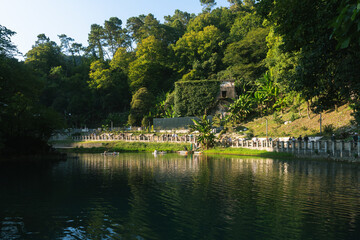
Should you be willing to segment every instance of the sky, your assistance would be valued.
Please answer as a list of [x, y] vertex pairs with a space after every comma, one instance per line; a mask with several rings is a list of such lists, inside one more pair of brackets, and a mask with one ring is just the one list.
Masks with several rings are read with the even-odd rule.
[[[44, 33], [48, 37], [59, 44], [58, 35], [65, 34], [69, 37], [73, 38], [77, 42], [87, 46], [87, 38], [92, 24], [98, 24], [103, 26], [104, 22], [111, 17], [117, 17], [122, 20], [124, 28], [126, 25], [126, 20], [131, 17], [152, 13], [159, 21], [164, 22], [164, 16], [173, 15], [176, 9], [197, 14], [203, 10], [199, 0], [0, 0], [0, 6], [1, 10], [0, 19], [0, 25], [4, 26], [9, 29], [17, 33], [10, 40], [17, 46], [19, 51], [24, 54], [30, 50], [37, 39], [37, 35]], [[229, 7], [227, 0], [217, 0], [217, 7]]]

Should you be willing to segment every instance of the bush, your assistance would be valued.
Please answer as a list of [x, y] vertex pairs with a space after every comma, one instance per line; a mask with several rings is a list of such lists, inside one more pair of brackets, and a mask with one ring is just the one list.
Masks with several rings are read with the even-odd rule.
[[273, 118], [276, 124], [277, 123], [279, 125], [285, 124], [284, 123], [284, 121], [281, 117], [281, 115], [280, 117], [276, 111], [273, 115]]
[[292, 113], [290, 117], [290, 121], [292, 122], [300, 118], [297, 114], [293, 113]]
[[323, 133], [329, 135], [333, 134], [335, 130], [335, 126], [334, 128], [333, 124], [326, 124], [328, 125], [324, 125], [323, 128]]
[[249, 129], [245, 134], [246, 138], [249, 139], [253, 138], [254, 136], [253, 130], [251, 129]]
[[303, 131], [307, 131], [309, 129], [305, 126], [302, 126], [300, 129]]

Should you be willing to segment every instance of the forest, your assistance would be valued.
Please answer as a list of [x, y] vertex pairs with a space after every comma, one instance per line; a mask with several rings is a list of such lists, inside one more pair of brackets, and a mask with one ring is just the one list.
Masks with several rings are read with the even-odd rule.
[[[116, 126], [148, 126], [154, 117], [181, 117], [191, 113], [177, 111], [174, 105], [176, 100], [175, 83], [194, 81], [205, 81], [234, 80], [238, 97], [229, 106], [227, 120], [239, 124], [250, 116], [270, 114], [298, 104], [307, 103], [308, 110], [319, 113], [348, 103], [353, 110], [356, 122], [360, 124], [360, 0], [354, 0], [242, 0], [229, 0], [230, 7], [216, 8], [216, 0], [200, 0], [204, 10], [197, 15], [179, 10], [160, 21], [151, 14], [132, 17], [125, 22], [115, 16], [104, 21], [103, 25], [92, 24], [88, 37], [88, 46], [84, 46], [69, 36], [58, 34], [60, 45], [47, 37], [45, 33], [40, 33], [31, 50], [24, 54], [25, 61], [20, 61], [15, 57], [20, 54], [11, 40], [15, 32], [0, 24], [0, 152], [9, 153], [21, 144], [24, 152], [48, 150], [47, 141], [54, 130], [69, 127], [96, 127], [109, 125], [111, 121]], [[203, 105], [197, 112], [205, 110]]]

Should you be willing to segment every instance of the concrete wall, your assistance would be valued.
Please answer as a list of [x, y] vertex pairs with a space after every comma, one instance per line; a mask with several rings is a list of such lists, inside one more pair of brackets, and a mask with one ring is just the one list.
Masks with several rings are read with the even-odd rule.
[[[199, 118], [195, 117], [180, 117], [176, 118], [154, 118], [153, 121], [154, 129], [158, 130], [159, 129], [166, 130], [177, 129], [184, 128], [182, 129], [187, 129], [189, 125], [193, 125], [193, 123], [192, 119], [199, 120]], [[208, 118], [211, 122], [212, 119], [212, 116], [208, 116]]]

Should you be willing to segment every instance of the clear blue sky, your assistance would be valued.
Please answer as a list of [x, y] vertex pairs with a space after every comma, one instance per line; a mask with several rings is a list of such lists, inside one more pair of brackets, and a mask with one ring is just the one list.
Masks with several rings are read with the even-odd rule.
[[[159, 20], [163, 23], [163, 16], [172, 15], [176, 9], [197, 14], [201, 12], [202, 8], [199, 0], [0, 0], [1, 11], [0, 18], [0, 24], [18, 33], [12, 37], [12, 41], [23, 54], [30, 50], [37, 38], [37, 35], [43, 33], [54, 41], [59, 42], [57, 35], [64, 34], [75, 39], [75, 41], [87, 46], [87, 38], [91, 24], [102, 24], [111, 17], [117, 17], [123, 21], [123, 27], [125, 27], [128, 18], [142, 14], [152, 13]], [[228, 7], [229, 3], [225, 0], [217, 0], [216, 8], [223, 6]]]

